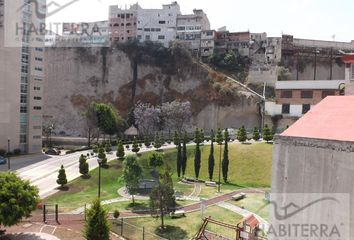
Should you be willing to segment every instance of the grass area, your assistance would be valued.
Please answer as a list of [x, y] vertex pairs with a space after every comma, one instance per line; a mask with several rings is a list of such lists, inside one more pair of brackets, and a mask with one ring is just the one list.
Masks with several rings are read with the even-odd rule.
[[244, 207], [247, 210], [255, 213], [264, 219], [268, 221], [269, 217], [269, 204], [265, 199], [265, 195], [260, 193], [260, 194], [256, 193], [258, 194], [247, 194], [246, 198], [239, 201], [232, 201], [234, 200], [227, 201], [230, 203], [240, 207]]
[[[145, 231], [149, 233], [153, 233], [165, 238], [172, 240], [180, 240], [191, 239], [198, 231], [202, 223], [202, 217], [200, 212], [187, 213], [185, 217], [177, 218], [173, 219], [168, 216], [165, 219], [166, 230], [162, 232], [159, 228], [161, 221], [159, 218], [148, 217], [146, 218], [140, 218], [124, 219], [124, 222], [140, 227], [136, 228], [127, 226], [125, 226], [125, 236], [130, 237], [127, 239], [141, 239], [141, 229], [139, 228], [145, 227]], [[243, 218], [237, 214], [216, 206], [212, 206], [207, 208], [203, 217], [212, 216], [212, 218], [226, 223], [235, 224]], [[226, 237], [234, 237], [236, 233], [225, 228], [211, 224], [209, 224], [207, 228], [209, 230], [220, 234]], [[148, 237], [145, 239], [149, 239]]]
[[217, 193], [218, 189], [217, 187], [211, 187], [203, 185], [202, 188], [201, 192], [199, 196], [200, 198], [207, 199], [215, 197], [229, 193], [234, 191], [240, 188], [241, 187], [230, 184], [222, 184], [221, 187], [221, 193]]
[[[76, 208], [83, 207], [85, 203], [90, 203], [97, 197], [98, 185], [98, 168], [90, 172], [91, 177], [88, 179], [84, 179], [80, 177], [72, 181], [68, 185], [68, 191], [61, 191], [55, 194], [44, 200], [47, 204], [59, 204], [60, 209], [66, 211], [72, 210]], [[113, 199], [119, 197], [117, 190], [123, 186], [124, 184], [118, 181], [118, 179], [121, 175], [122, 171], [122, 163], [119, 161], [110, 161], [108, 169], [102, 168], [101, 171], [101, 199], [104, 200]]]
[[[229, 158], [230, 162], [229, 169], [229, 184], [224, 184], [222, 187], [223, 194], [241, 187], [269, 187], [271, 179], [271, 171], [272, 145], [264, 143], [256, 144], [229, 144]], [[90, 172], [91, 178], [87, 179], [78, 178], [68, 184], [68, 191], [61, 191], [46, 199], [45, 202], [49, 204], [59, 204], [60, 209], [67, 211], [83, 206], [86, 203], [92, 202], [97, 196], [98, 168]], [[102, 169], [101, 200], [113, 199], [119, 197], [117, 190], [125, 185], [117, 180], [122, 174], [122, 163], [119, 161], [111, 161], [108, 169]], [[176, 172], [176, 149], [171, 149], [164, 152], [165, 162], [172, 168], [174, 185], [175, 189], [185, 195], [191, 194], [194, 188], [193, 185], [180, 184]], [[201, 146], [202, 157], [200, 175], [200, 180], [208, 180], [208, 166], [209, 146]], [[139, 162], [144, 171], [144, 178], [151, 178], [151, 174], [152, 170], [149, 166], [149, 156], [153, 153], [146, 153], [139, 157]], [[190, 146], [188, 150], [187, 170], [186, 175], [190, 177], [194, 177], [194, 147]], [[201, 194], [201, 197], [208, 198], [216, 196], [216, 188], [207, 187], [203, 186]], [[214, 181], [217, 177], [219, 147], [215, 146], [215, 160]]]
[[[231, 143], [229, 146], [229, 182], [240, 187], [269, 187], [271, 182], [272, 147], [272, 145], [267, 143], [247, 144], [243, 144]], [[202, 159], [201, 163], [200, 178], [202, 180], [208, 180], [208, 159], [210, 148], [210, 146], [202, 146], [201, 151]], [[188, 155], [186, 175], [190, 177], [194, 177], [194, 147], [188, 147]], [[175, 172], [176, 166], [176, 149], [165, 151], [165, 160], [172, 168]], [[215, 146], [215, 156], [214, 181], [217, 180], [219, 163], [219, 146]]]

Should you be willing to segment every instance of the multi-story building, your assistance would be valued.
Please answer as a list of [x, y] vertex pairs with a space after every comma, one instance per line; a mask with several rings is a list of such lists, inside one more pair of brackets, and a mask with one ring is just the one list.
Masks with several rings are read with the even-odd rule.
[[200, 45], [201, 49], [201, 57], [205, 58], [210, 56], [214, 52], [215, 44], [216, 32], [213, 30], [206, 30], [201, 32], [201, 41]]
[[354, 54], [348, 54], [342, 57], [342, 60], [345, 64], [345, 95], [354, 95]]
[[201, 36], [202, 31], [210, 30], [210, 23], [208, 18], [204, 11], [200, 9], [194, 9], [193, 14], [183, 15], [179, 14], [177, 17], [177, 34], [176, 39], [186, 44], [189, 49], [195, 53], [199, 53], [201, 46]]
[[129, 9], [123, 9], [116, 6], [110, 6], [109, 11], [109, 24], [110, 42], [120, 42], [136, 38], [137, 32], [137, 22], [138, 10], [142, 8], [137, 4], [133, 4], [135, 5], [131, 5]]
[[250, 55], [250, 46], [251, 36], [250, 32], [230, 32], [226, 30], [224, 31], [218, 31], [216, 34], [215, 47], [217, 52], [222, 54], [231, 51], [245, 57], [249, 57]]
[[278, 128], [283, 128], [287, 125], [290, 125], [299, 118], [308, 112], [312, 107], [320, 102], [328, 96], [335, 96], [344, 95], [344, 90], [345, 80], [319, 80], [313, 81], [309, 80], [305, 81], [277, 81], [275, 85], [275, 101], [266, 101], [265, 106], [265, 111], [266, 115], [272, 118], [277, 118], [285, 124], [278, 123]]
[[[23, 0], [0, 0], [0, 108], [0, 149], [7, 149], [8, 143], [10, 143], [10, 150], [20, 149], [24, 152], [33, 153], [41, 151], [42, 145], [42, 102], [44, 74], [44, 35], [40, 31], [40, 25], [45, 23], [45, 0], [39, 0], [35, 1], [39, 4], [36, 9], [34, 4]], [[32, 30], [37, 28], [37, 32]], [[17, 8], [21, 10], [16, 12]]]
[[139, 9], [138, 12], [137, 37], [138, 40], [143, 41], [151, 41], [160, 42], [166, 47], [168, 47], [170, 43], [176, 39], [177, 14], [178, 15], [181, 13], [179, 4], [177, 2], [173, 2], [170, 4], [163, 5], [162, 9]]

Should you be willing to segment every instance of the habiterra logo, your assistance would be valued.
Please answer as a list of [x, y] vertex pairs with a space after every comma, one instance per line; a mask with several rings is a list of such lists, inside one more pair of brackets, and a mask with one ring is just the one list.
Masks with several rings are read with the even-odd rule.
[[[305, 196], [299, 201], [286, 201], [287, 198], [276, 198], [277, 200], [270, 201], [270, 214], [272, 219], [271, 223], [268, 227], [267, 234], [271, 240], [322, 240], [346, 240], [347, 227], [349, 224], [345, 221], [336, 215], [340, 216], [343, 211], [349, 212], [347, 210], [338, 198], [329, 196], [313, 198], [308, 201], [304, 201], [304, 199], [309, 199]], [[338, 209], [338, 212], [337, 212], [333, 209]], [[290, 196], [288, 199], [292, 199]], [[299, 204], [300, 201], [303, 204]], [[333, 215], [335, 217], [329, 217]]]
[[[44, 8], [45, 12], [41, 11], [40, 1], [38, 0], [29, 0], [24, 4], [17, 10], [18, 12], [23, 10], [24, 9], [29, 5], [33, 3], [34, 7], [35, 7], [34, 11], [38, 19], [46, 19], [44, 18], [49, 17], [61, 11], [76, 2], [77, 2], [81, 0], [72, 0], [63, 5], [62, 5], [55, 1], [52, 1], [48, 4], [42, 7]], [[49, 12], [48, 9], [54, 6], [55, 9]]]

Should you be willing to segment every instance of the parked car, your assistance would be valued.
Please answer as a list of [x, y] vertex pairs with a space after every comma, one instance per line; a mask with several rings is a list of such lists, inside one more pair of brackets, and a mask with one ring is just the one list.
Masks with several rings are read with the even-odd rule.
[[55, 148], [49, 148], [45, 153], [45, 154], [52, 155], [60, 155], [61, 151]]
[[7, 163], [7, 159], [1, 156], [0, 157], [0, 165], [3, 165]]

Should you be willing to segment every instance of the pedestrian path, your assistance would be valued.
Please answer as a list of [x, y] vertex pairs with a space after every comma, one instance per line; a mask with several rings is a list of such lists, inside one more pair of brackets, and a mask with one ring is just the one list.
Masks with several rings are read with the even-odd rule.
[[221, 207], [228, 210], [236, 213], [244, 217], [246, 217], [250, 215], [254, 215], [261, 223], [261, 229], [263, 229], [265, 230], [269, 228], [269, 223], [261, 217], [258, 215], [245, 209], [239, 207], [229, 203], [225, 202], [221, 202], [217, 203], [217, 206]]
[[60, 239], [52, 235], [44, 233], [15, 233], [17, 234], [13, 234], [5, 235], [4, 239], [17, 240], [60, 240]]

